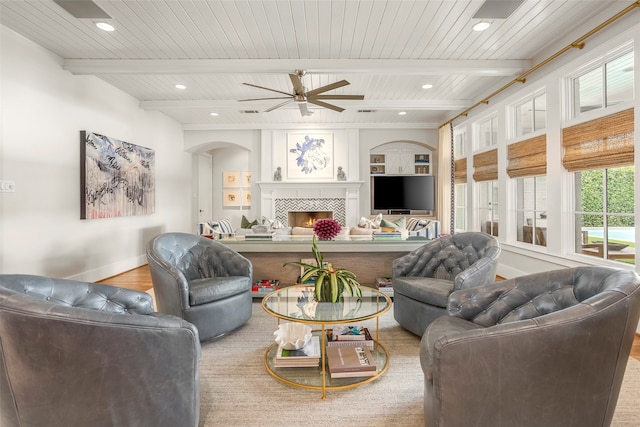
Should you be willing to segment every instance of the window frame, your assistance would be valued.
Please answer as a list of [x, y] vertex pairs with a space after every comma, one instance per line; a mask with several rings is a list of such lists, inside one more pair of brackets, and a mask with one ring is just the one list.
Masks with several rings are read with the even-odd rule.
[[[484, 117], [473, 124], [474, 139], [474, 152], [484, 151], [497, 146], [498, 144], [499, 125], [498, 120], [498, 115], [496, 111], [492, 114]], [[486, 122], [491, 122], [490, 127], [493, 130], [490, 133], [491, 137], [489, 143], [485, 145], [480, 145], [484, 143], [483, 138], [481, 134], [481, 128]], [[495, 123], [495, 134], [493, 131]]]
[[[514, 142], [523, 139], [527, 139], [537, 135], [545, 133], [547, 128], [547, 113], [548, 109], [546, 108], [547, 102], [546, 98], [547, 92], [546, 87], [543, 87], [520, 98], [508, 106], [509, 118], [509, 140]], [[532, 130], [526, 133], [518, 134], [518, 125], [519, 121], [518, 108], [520, 107], [531, 100], [534, 113], [532, 121]], [[540, 98], [541, 96], [545, 96], [545, 115], [544, 126], [536, 130], [535, 111], [536, 99]]]
[[[539, 178], [545, 178], [544, 188], [545, 192], [545, 205], [548, 201], [548, 193], [547, 188], [548, 186], [547, 175], [535, 175], [533, 176], [524, 176], [511, 179], [513, 186], [513, 193], [515, 202], [513, 212], [513, 223], [515, 226], [515, 238], [513, 241], [519, 244], [526, 245], [530, 248], [535, 248], [539, 250], [546, 250], [548, 234], [546, 233], [548, 229], [547, 225], [543, 226], [539, 225], [542, 221], [547, 222], [548, 206], [542, 208], [538, 206], [537, 190]], [[534, 205], [533, 209], [519, 208], [519, 187], [519, 182], [525, 179], [533, 179], [533, 201]], [[519, 224], [518, 213], [533, 213], [533, 220], [531, 224]], [[531, 242], [524, 241], [524, 226], [531, 227]], [[522, 240], [520, 240], [518, 227], [523, 226]], [[538, 242], [544, 238], [544, 245]]]
[[[595, 117], [607, 115], [614, 111], [627, 109], [634, 107], [634, 98], [609, 106], [603, 105], [603, 107], [577, 113], [576, 98], [574, 80], [598, 68], [602, 68], [603, 82], [603, 104], [606, 104], [606, 77], [604, 70], [606, 64], [627, 54], [634, 53], [634, 59], [636, 54], [633, 41], [631, 40], [610, 51], [603, 55], [599, 56], [595, 59], [584, 64], [565, 76], [563, 79], [564, 94], [563, 99], [563, 127], [581, 121], [585, 121]], [[634, 74], [638, 71], [634, 69]]]
[[[588, 241], [584, 241], [585, 237], [582, 222], [578, 222], [578, 217], [589, 215], [598, 216], [602, 217], [602, 248], [598, 248], [598, 253], [603, 256], [595, 255], [601, 262], [614, 263], [618, 267], [621, 263], [610, 257], [609, 248], [609, 221], [611, 217], [626, 217], [633, 218], [634, 228], [636, 228], [635, 220], [636, 212], [609, 212], [610, 198], [609, 200], [608, 175], [608, 170], [626, 167], [633, 166], [634, 170], [634, 208], [635, 206], [635, 179], [636, 170], [635, 165], [629, 165], [605, 168], [600, 168], [571, 172], [573, 192], [571, 215], [573, 227], [573, 244], [570, 250], [572, 254], [592, 258], [594, 255], [588, 255], [584, 248], [591, 249]], [[578, 190], [578, 174], [592, 171], [602, 171], [602, 207], [600, 211], [586, 211], [578, 210], [577, 202]], [[635, 260], [625, 264], [636, 265]], [[638, 242], [633, 242], [634, 246]]]

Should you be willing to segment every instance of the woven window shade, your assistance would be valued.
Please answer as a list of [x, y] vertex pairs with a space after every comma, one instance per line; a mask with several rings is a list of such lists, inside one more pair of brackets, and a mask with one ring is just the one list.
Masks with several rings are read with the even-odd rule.
[[473, 158], [473, 165], [474, 169], [473, 178], [476, 181], [498, 180], [497, 153], [497, 149], [493, 149], [488, 151], [474, 155]]
[[546, 175], [546, 135], [543, 135], [533, 138], [509, 145], [507, 153], [508, 157], [507, 174], [512, 178], [516, 178], [528, 176], [542, 175]]
[[456, 159], [454, 165], [454, 169], [455, 183], [467, 183], [467, 158]]
[[634, 110], [630, 109], [621, 112], [563, 129], [563, 145], [564, 149], [563, 166], [570, 172], [630, 165], [634, 163]]

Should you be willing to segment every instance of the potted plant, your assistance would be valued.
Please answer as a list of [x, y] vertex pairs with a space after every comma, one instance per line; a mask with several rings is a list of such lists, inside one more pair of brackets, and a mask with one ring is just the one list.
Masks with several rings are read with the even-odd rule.
[[312, 253], [315, 261], [315, 265], [309, 264], [302, 262], [289, 262], [284, 264], [285, 266], [291, 264], [297, 265], [303, 268], [300, 282], [303, 283], [313, 280], [315, 284], [315, 297], [320, 302], [337, 302], [342, 299], [342, 293], [346, 290], [349, 295], [361, 298], [361, 292], [360, 285], [356, 278], [355, 274], [350, 271], [343, 269], [334, 269], [332, 263], [323, 263], [323, 256], [318, 249], [316, 237], [314, 234], [312, 245]]

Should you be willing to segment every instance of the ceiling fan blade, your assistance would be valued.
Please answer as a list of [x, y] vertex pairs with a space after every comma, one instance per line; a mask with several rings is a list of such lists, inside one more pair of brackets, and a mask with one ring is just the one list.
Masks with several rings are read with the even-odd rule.
[[288, 99], [292, 97], [290, 96], [286, 97], [272, 97], [264, 98], [246, 99], [238, 100], [238, 102], [253, 101], [269, 100], [280, 99]]
[[339, 112], [345, 111], [343, 110], [345, 109], [334, 105], [323, 102], [316, 99], [308, 99], [307, 102], [310, 103], [326, 108]]
[[274, 110], [287, 104], [291, 102], [293, 102], [293, 98], [291, 99], [286, 101], [282, 103], [278, 104], [277, 105], [266, 110], [265, 111], [265, 112], [269, 112]]
[[290, 96], [294, 96], [290, 93], [289, 93], [277, 90], [264, 87], [248, 83], [242, 83], [245, 85], [257, 88], [271, 91], [279, 93]]
[[307, 92], [306, 95], [308, 96], [312, 96], [341, 87], [351, 84], [346, 80], [342, 80], [337, 82], [323, 86], [313, 90]]
[[305, 102], [299, 102], [298, 105], [300, 112], [302, 116], [309, 116], [313, 114], [313, 112], [308, 110], [308, 104]]
[[306, 98], [325, 100], [362, 100], [364, 99], [364, 95], [316, 95], [314, 96], [309, 96]]
[[297, 74], [291, 74], [293, 73], [289, 74], [296, 95], [303, 95], [304, 93], [304, 88], [302, 84], [301, 77]]

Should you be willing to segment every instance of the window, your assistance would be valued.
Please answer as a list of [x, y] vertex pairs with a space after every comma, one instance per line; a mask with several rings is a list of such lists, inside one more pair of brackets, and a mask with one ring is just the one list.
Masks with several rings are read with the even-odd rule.
[[574, 117], [591, 110], [609, 107], [633, 99], [633, 85], [634, 75], [633, 71], [634, 53], [631, 51], [607, 62], [573, 79]]
[[483, 181], [478, 183], [478, 194], [479, 196], [478, 211], [480, 222], [480, 230], [494, 236], [498, 236], [498, 183], [495, 179], [491, 181]]
[[546, 176], [537, 176], [535, 177], [526, 177], [516, 179], [516, 200], [517, 240], [523, 242], [541, 246], [546, 246], [547, 223], [547, 217]]
[[454, 158], [458, 158], [464, 156], [466, 153], [466, 145], [467, 135], [465, 130], [454, 130]]
[[518, 137], [526, 135], [546, 128], [546, 95], [544, 93], [530, 98], [519, 104], [515, 108], [515, 136]]
[[455, 194], [455, 223], [454, 227], [456, 232], [464, 231], [466, 230], [467, 202], [467, 197], [466, 193], [467, 189], [467, 183], [456, 183], [454, 188]]
[[478, 123], [477, 128], [478, 133], [477, 142], [477, 146], [476, 148], [480, 150], [497, 144], [497, 118], [495, 116]]
[[634, 166], [619, 167], [581, 171], [575, 173], [576, 198], [575, 202], [576, 252], [626, 263], [635, 264], [635, 233], [634, 210]]

